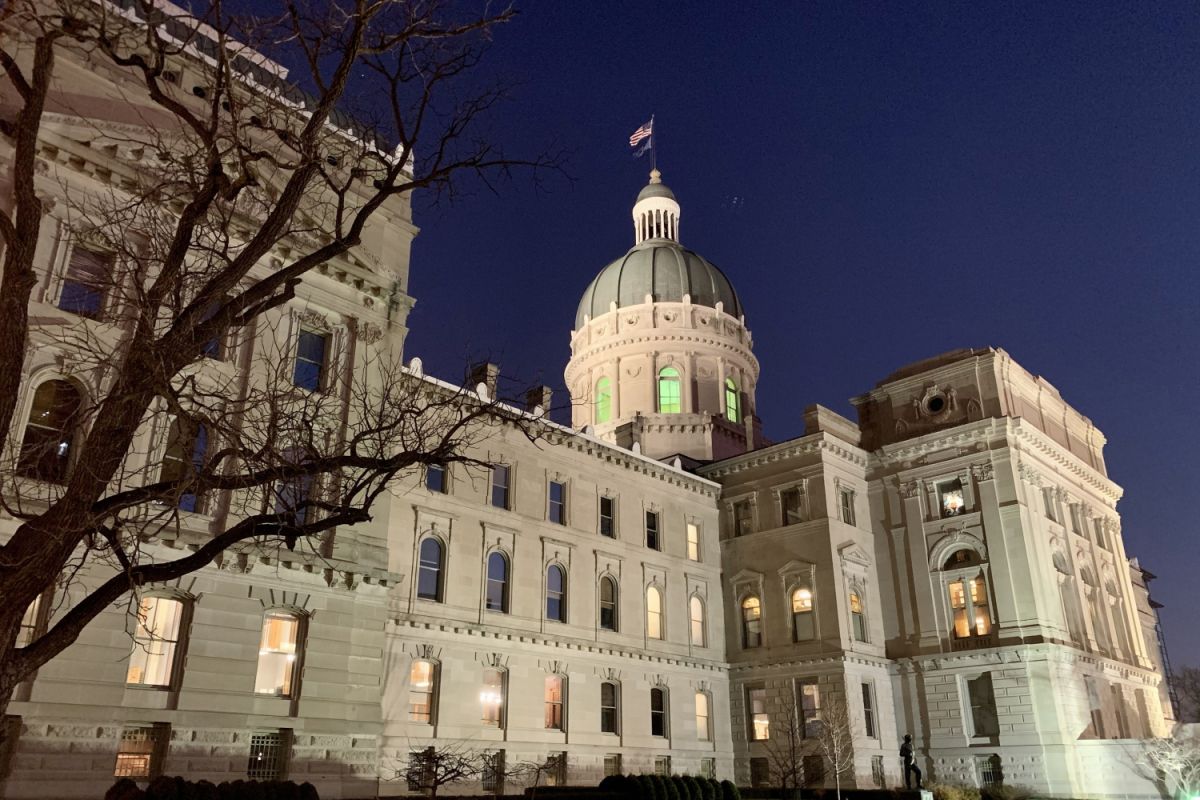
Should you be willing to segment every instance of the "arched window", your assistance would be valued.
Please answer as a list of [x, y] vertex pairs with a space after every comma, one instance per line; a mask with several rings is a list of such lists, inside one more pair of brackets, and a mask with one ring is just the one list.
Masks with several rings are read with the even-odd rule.
[[755, 596], [748, 596], [741, 602], [743, 630], [743, 645], [746, 649], [760, 646], [762, 642], [761, 611], [761, 604], [759, 598]]
[[295, 614], [284, 611], [271, 611], [265, 615], [261, 638], [255, 688], [256, 693], [273, 695], [279, 697], [293, 697], [296, 675], [299, 662], [299, 648], [301, 629], [301, 618]]
[[809, 641], [815, 637], [815, 629], [813, 609], [813, 592], [809, 589], [802, 586], [793, 590], [791, 597], [791, 601], [793, 620], [793, 634], [796, 642]]
[[601, 686], [600, 699], [601, 723], [601, 732], [618, 734], [619, 708], [619, 696], [617, 684], [610, 682], [603, 682]]
[[609, 421], [611, 417], [612, 407], [612, 400], [611, 383], [609, 377], [602, 377], [597, 381], [595, 395], [595, 421], [598, 425]]
[[20, 453], [18, 468], [20, 475], [56, 484], [65, 482], [72, 459], [74, 446], [79, 434], [78, 429], [82, 398], [77, 388], [69, 381], [58, 379], [44, 382], [35, 391]]
[[137, 624], [133, 638], [133, 647], [127, 671], [127, 684], [166, 688], [170, 688], [175, 684], [177, 671], [177, 656], [181, 646], [182, 622], [185, 608], [183, 600], [162, 596], [142, 597], [138, 605]]
[[546, 619], [562, 622], [566, 622], [565, 594], [566, 590], [566, 578], [562, 567], [555, 565], [550, 565], [547, 570], [546, 577]]
[[618, 631], [617, 594], [617, 582], [611, 577], [605, 576], [600, 579], [599, 592], [599, 623], [601, 630]]
[[662, 612], [661, 592], [655, 586], [649, 586], [646, 591], [646, 614], [647, 636], [653, 639], [663, 639]]
[[853, 632], [854, 640], [862, 642], [867, 642], [867, 627], [865, 613], [863, 603], [860, 594], [856, 591], [852, 591], [849, 595], [849, 602], [852, 619]]
[[737, 384], [732, 378], [726, 378], [725, 383], [725, 414], [728, 420], [738, 424], [741, 420], [740, 403], [740, 396]]
[[710, 718], [709, 699], [708, 695], [702, 691], [695, 692], [695, 709], [697, 736], [698, 740], [703, 741], [712, 741], [712, 735]]
[[703, 601], [697, 596], [693, 595], [689, 602], [690, 630], [691, 643], [693, 646], [702, 647], [706, 645], [705, 616]]
[[428, 660], [414, 660], [410, 669], [409, 690], [409, 721], [432, 725], [436, 691], [436, 665]]
[[441, 542], [432, 536], [428, 536], [421, 542], [419, 550], [419, 562], [417, 592], [418, 598], [442, 602], [442, 594], [443, 548]]
[[955, 638], [968, 638], [972, 636], [985, 636], [992, 632], [986, 581], [978, 566], [983, 563], [980, 554], [972, 548], [962, 548], [950, 554], [944, 562], [943, 570], [959, 570], [947, 586], [953, 634]]
[[681, 413], [682, 409], [681, 390], [681, 381], [679, 371], [673, 367], [663, 367], [658, 374], [658, 412], [663, 413]]
[[651, 689], [650, 696], [651, 736], [663, 737], [667, 736], [667, 714], [666, 693], [664, 689], [657, 687]]
[[509, 609], [509, 567], [508, 560], [503, 553], [497, 551], [490, 554], [487, 561], [486, 609], [506, 613]]
[[160, 478], [162, 482], [175, 482], [180, 487], [177, 506], [183, 511], [194, 512], [199, 510], [199, 497], [187, 483], [194, 479], [202, 468], [207, 448], [207, 430], [205, 426], [176, 417], [173, 421], [169, 430]]

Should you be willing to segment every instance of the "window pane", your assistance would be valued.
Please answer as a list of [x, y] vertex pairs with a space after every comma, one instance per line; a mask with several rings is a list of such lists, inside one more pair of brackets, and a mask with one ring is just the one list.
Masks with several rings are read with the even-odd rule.
[[596, 410], [595, 417], [596, 424], [602, 424], [608, 422], [611, 417], [611, 407], [612, 403], [611, 386], [610, 380], [606, 376], [597, 381], [595, 406]]
[[681, 385], [678, 371], [670, 366], [659, 371], [658, 386], [659, 413], [680, 413], [682, 409], [681, 398]]
[[183, 605], [181, 601], [160, 597], [145, 597], [139, 602], [138, 622], [135, 630], [133, 648], [127, 672], [127, 684], [166, 687], [171, 685], [175, 654], [178, 644]]
[[703, 692], [697, 692], [695, 695], [695, 708], [697, 736], [700, 741], [711, 741], [711, 736], [709, 717], [709, 706], [708, 695]]
[[442, 550], [441, 543], [436, 539], [429, 537], [421, 542], [419, 553], [419, 564], [417, 594], [418, 598], [441, 601]]
[[799, 683], [800, 709], [801, 720], [803, 727], [803, 735], [807, 738], [813, 738], [819, 736], [821, 732], [820, 701], [819, 688], [815, 680], [806, 680]]
[[761, 688], [747, 690], [748, 705], [751, 719], [750, 738], [754, 741], [764, 741], [769, 739], [769, 717], [766, 707], [766, 690]]
[[740, 406], [740, 398], [737, 385], [732, 378], [727, 378], [725, 382], [725, 393], [726, 417], [731, 421], [736, 423], [741, 421]]
[[705, 646], [705, 632], [704, 611], [703, 604], [699, 597], [693, 596], [689, 601], [690, 611], [691, 635], [691, 642], [693, 646]]
[[498, 552], [494, 552], [488, 557], [486, 609], [496, 611], [507, 612], [508, 608], [507, 576], [508, 562], [504, 555]]
[[279, 780], [285, 776], [288, 751], [290, 747], [290, 736], [286, 736], [281, 732], [262, 732], [252, 734], [247, 771], [247, 777], [256, 780]]
[[955, 516], [964, 512], [965, 506], [963, 487], [961, 481], [956, 480], [943, 483], [938, 486], [941, 516], [946, 517]]
[[150, 726], [127, 727], [121, 731], [113, 777], [150, 778], [157, 777], [160, 771], [161, 756], [170, 734], [169, 725], [164, 723]]
[[607, 497], [600, 497], [600, 522], [599, 531], [601, 535], [611, 538], [615, 536], [615, 511], [613, 498]]
[[62, 483], [66, 478], [75, 441], [82, 399], [77, 389], [66, 380], [51, 380], [41, 384], [35, 392], [19, 458], [18, 470], [22, 475], [47, 482]]
[[484, 671], [481, 693], [482, 721], [485, 725], [497, 727], [501, 726], [504, 701], [503, 674], [499, 670], [489, 669]]
[[616, 584], [614, 580], [608, 577], [603, 577], [600, 583], [600, 612], [599, 617], [600, 627], [605, 630], [616, 631], [617, 627]]
[[311, 391], [319, 391], [322, 387], [323, 375], [326, 364], [326, 354], [328, 339], [326, 334], [304, 330], [299, 334], [293, 385]]
[[255, 689], [256, 693], [287, 697], [292, 696], [292, 692], [297, 654], [297, 643], [299, 628], [299, 620], [292, 615], [280, 613], [270, 613], [265, 617], [261, 639]]
[[545, 681], [545, 728], [563, 730], [563, 702], [562, 679], [558, 676], [548, 676]]
[[426, 479], [425, 483], [428, 490], [437, 493], [445, 493], [447, 488], [447, 475], [445, 467], [438, 465], [428, 465], [426, 468]]
[[700, 561], [700, 548], [699, 529], [697, 525], [693, 523], [687, 523], [686, 527], [687, 535], [687, 540], [688, 558], [693, 561]]
[[493, 465], [491, 472], [491, 502], [492, 506], [505, 509], [509, 508], [509, 484], [510, 470], [508, 466], [502, 465]]
[[648, 587], [646, 595], [647, 617], [647, 634], [649, 638], [658, 639], [663, 638], [662, 633], [661, 606], [661, 596], [658, 590], [653, 587]]
[[430, 661], [418, 660], [413, 662], [410, 672], [409, 689], [409, 720], [428, 724], [432, 722], [433, 699], [435, 688], [435, 667]]
[[758, 597], [746, 597], [742, 603], [743, 633], [743, 646], [747, 648], [758, 647], [761, 643], [761, 606]]
[[565, 621], [565, 605], [564, 601], [565, 589], [565, 575], [561, 567], [552, 564], [547, 571], [547, 581], [546, 614], [548, 619], [559, 621]]
[[662, 737], [666, 736], [666, 709], [665, 692], [661, 689], [655, 688], [651, 690], [650, 698], [651, 712], [651, 735]]
[[566, 485], [558, 482], [550, 481], [548, 488], [548, 498], [549, 502], [548, 515], [549, 521], [558, 524], [565, 524], [566, 520]]
[[656, 512], [649, 511], [645, 513], [646, 547], [657, 550], [660, 549], [659, 530], [659, 514]]
[[617, 691], [616, 684], [606, 682], [601, 684], [601, 732], [616, 733], [618, 720]]
[[112, 279], [112, 257], [81, 247], [74, 247], [64, 276], [58, 306], [62, 310], [97, 320], [102, 314], [105, 296]]

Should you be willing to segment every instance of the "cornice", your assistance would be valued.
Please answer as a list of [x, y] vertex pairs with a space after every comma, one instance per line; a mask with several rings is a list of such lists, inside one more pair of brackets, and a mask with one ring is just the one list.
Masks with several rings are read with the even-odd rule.
[[846, 462], [865, 469], [869, 464], [869, 454], [859, 448], [840, 441], [827, 432], [821, 431], [803, 437], [727, 459], [697, 470], [702, 476], [715, 479], [794, 458], [827, 452]]
[[1010, 421], [1010, 431], [1020, 443], [1028, 446], [1014, 448], [1020, 453], [1039, 456], [1040, 460], [1052, 463], [1065, 470], [1081, 481], [1094, 489], [1114, 505], [1123, 495], [1124, 491], [1122, 487], [1049, 438], [1045, 434], [1019, 419]]
[[583, 368], [583, 362], [601, 358], [609, 351], [628, 346], [641, 346], [668, 343], [675, 343], [692, 346], [703, 345], [736, 355], [748, 364], [748, 370], [756, 383], [761, 373], [760, 363], [748, 346], [734, 340], [722, 340], [711, 336], [699, 335], [704, 332], [689, 333], [694, 329], [679, 329], [678, 333], [673, 329], [654, 329], [653, 333], [643, 331], [635, 335], [618, 334], [600, 344], [592, 344], [579, 352], [572, 354], [565, 371], [565, 376], [569, 384], [577, 372]]

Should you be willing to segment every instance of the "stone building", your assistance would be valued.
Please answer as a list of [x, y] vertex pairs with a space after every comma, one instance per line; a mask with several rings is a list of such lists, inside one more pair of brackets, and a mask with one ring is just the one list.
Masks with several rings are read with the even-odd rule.
[[[724, 272], [680, 243], [681, 206], [656, 170], [633, 206], [634, 246], [599, 272], [578, 304], [565, 378], [574, 410], [571, 428], [547, 421], [548, 394], [536, 392], [527, 409], [541, 441], [502, 427], [472, 446], [478, 465], [407, 473], [371, 522], [339, 530], [328, 554], [232, 554], [172, 585], [156, 586], [139, 597], [141, 615], [169, 649], [148, 653], [135, 613], [114, 607], [22, 688], [6, 712], [7, 752], [0, 754], [1, 793], [12, 798], [96, 798], [117, 775], [179, 774], [212, 780], [280, 776], [313, 781], [328, 798], [408, 795], [407, 767], [426, 748], [470, 747], [490, 759], [482, 780], [454, 788], [467, 794], [496, 790], [514, 764], [538, 764], [545, 782], [590, 784], [616, 771], [707, 774], [749, 785], [774, 783], [773, 748], [791, 726], [798, 732], [805, 783], [830, 786], [834, 779], [816, 744], [833, 707], [846, 708], [854, 749], [842, 786], [897, 785], [899, 736], [912, 732], [926, 776], [943, 781], [1020, 784], [1062, 797], [1158, 796], [1130, 759], [1136, 738], [1166, 734], [1170, 720], [1157, 620], [1142, 571], [1125, 553], [1116, 505], [1122, 490], [1107, 477], [1101, 433], [1051, 386], [996, 349], [959, 350], [903, 368], [854, 401], [857, 423], [819, 405], [807, 408], [801, 436], [770, 444], [755, 413], [759, 369], [741, 300]], [[322, 375], [369, 370], [372, 353], [401, 357], [406, 330], [409, 249], [416, 232], [407, 203], [397, 198], [377, 219], [355, 255], [305, 277], [292, 304], [197, 365], [197, 379], [218, 386], [256, 380], [257, 355], [292, 368], [321, 341]], [[43, 190], [49, 197], [109, 192], [150, 163], [133, 142], [140, 109], [120, 77], [80, 57], [60, 63], [60, 102], [43, 129]], [[104, 336], [71, 292], [76, 273], [102, 257], [61, 205], [51, 207], [38, 247], [35, 325], [20, 417], [27, 430], [47, 392], [95, 393], [103, 376], [80, 366], [58, 331], [71, 325]], [[234, 498], [213, 496], [184, 507], [179, 531], [155, 545], [168, 555], [196, 545], [237, 518]], [[154, 475], [170, 458], [170, 417], [148, 419], [129, 473]], [[30, 607], [24, 636], [34, 636], [72, 603], [60, 595]], [[495, 396], [496, 369], [484, 368], [470, 381], [472, 393]], [[409, 361], [408, 376], [452, 392]], [[0, 538], [16, 523], [0, 517]]]

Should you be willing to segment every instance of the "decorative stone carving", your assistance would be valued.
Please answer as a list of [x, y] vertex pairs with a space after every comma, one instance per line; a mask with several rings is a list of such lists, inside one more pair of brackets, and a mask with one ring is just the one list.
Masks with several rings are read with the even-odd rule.
[[383, 336], [383, 330], [378, 326], [372, 323], [360, 321], [357, 328], [357, 334], [360, 340], [368, 344], [374, 344], [381, 340]]
[[331, 330], [331, 325], [329, 320], [326, 316], [315, 310], [310, 308], [304, 308], [296, 312], [297, 319], [301, 322], [302, 325], [326, 331]]
[[990, 460], [976, 465], [972, 465], [971, 469], [973, 475], [977, 481], [989, 481], [994, 480], [994, 465]]
[[899, 490], [903, 498], [910, 499], [918, 496], [920, 489], [920, 481], [905, 481], [899, 483]]
[[1021, 460], [1018, 464], [1018, 473], [1021, 479], [1036, 486], [1041, 486], [1043, 482], [1041, 475], [1031, 466]]

